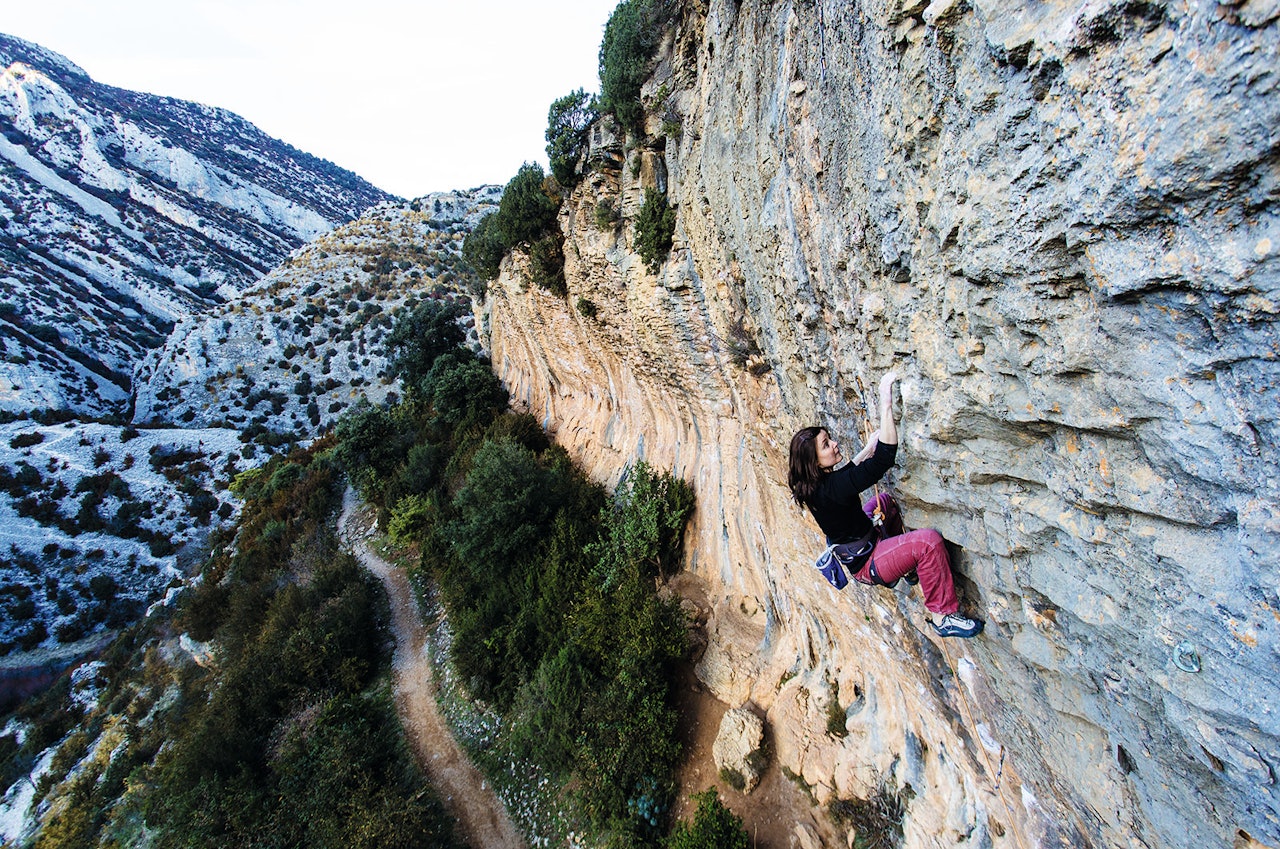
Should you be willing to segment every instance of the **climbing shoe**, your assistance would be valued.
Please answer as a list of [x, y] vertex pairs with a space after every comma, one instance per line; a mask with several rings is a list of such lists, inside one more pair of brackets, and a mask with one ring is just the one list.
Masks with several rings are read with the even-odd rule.
[[919, 583], [919, 577], [916, 570], [912, 570], [911, 572], [907, 573], [904, 578], [910, 586], [917, 586]]
[[967, 638], [974, 637], [983, 630], [983, 621], [968, 618], [958, 613], [945, 614], [939, 622], [935, 622], [930, 618], [930, 623], [938, 635], [942, 637], [954, 637]]

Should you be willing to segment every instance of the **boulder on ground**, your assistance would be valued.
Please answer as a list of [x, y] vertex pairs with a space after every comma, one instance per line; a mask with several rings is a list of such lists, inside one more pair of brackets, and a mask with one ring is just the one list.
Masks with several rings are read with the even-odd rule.
[[764, 727], [762, 719], [745, 707], [727, 711], [722, 720], [712, 751], [713, 759], [721, 777], [736, 789], [748, 794], [758, 784], [767, 761], [763, 748], [764, 740]]

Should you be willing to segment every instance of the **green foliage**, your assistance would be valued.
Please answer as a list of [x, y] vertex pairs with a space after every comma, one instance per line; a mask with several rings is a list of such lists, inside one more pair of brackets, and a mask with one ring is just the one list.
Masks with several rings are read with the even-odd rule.
[[547, 144], [546, 149], [549, 159], [552, 173], [560, 184], [567, 187], [577, 183], [576, 165], [586, 147], [589, 128], [598, 117], [593, 98], [581, 88], [554, 101], [549, 110], [546, 137]]
[[480, 359], [467, 352], [445, 354], [440, 357], [420, 384], [422, 396], [429, 401], [437, 419], [449, 425], [458, 425], [469, 420], [491, 418], [507, 405], [507, 392], [491, 369], [487, 359]]
[[584, 297], [579, 297], [576, 303], [576, 308], [579, 314], [587, 318], [595, 318], [598, 313], [598, 309], [594, 302]]
[[445, 301], [430, 299], [419, 303], [412, 311], [405, 314], [398, 320], [386, 340], [389, 363], [388, 370], [393, 377], [398, 377], [406, 387], [413, 386], [430, 371], [438, 356], [456, 350], [465, 340], [465, 333], [457, 322], [463, 311], [461, 307]]
[[613, 230], [621, 218], [620, 210], [616, 202], [603, 198], [597, 204], [594, 211], [594, 222], [597, 229], [603, 231]]
[[485, 432], [485, 439], [492, 441], [507, 438], [521, 445], [535, 454], [540, 455], [552, 446], [550, 440], [537, 419], [528, 413], [507, 412], [495, 420]]
[[423, 791], [421, 776], [413, 766], [387, 687], [376, 691], [332, 698], [322, 706], [317, 717], [290, 724], [273, 764], [282, 807], [288, 807], [277, 828], [283, 845], [377, 848], [389, 846], [453, 845], [451, 830], [434, 795]]
[[393, 504], [408, 495], [424, 496], [431, 492], [439, 483], [446, 457], [442, 447], [429, 442], [421, 442], [412, 446], [405, 456], [403, 464], [396, 471], [386, 486], [386, 503]]
[[685, 525], [694, 505], [693, 489], [684, 481], [658, 472], [642, 461], [631, 467], [619, 486], [609, 515], [602, 517], [601, 524], [605, 529], [603, 538], [591, 548], [597, 564], [596, 579], [605, 584], [613, 582], [628, 568], [639, 567], [647, 578], [666, 577], [679, 561]]
[[393, 542], [403, 545], [420, 538], [430, 526], [431, 519], [436, 509], [429, 498], [416, 494], [407, 496], [397, 501], [391, 512], [388, 533]]
[[544, 525], [548, 523], [554, 506], [547, 497], [553, 486], [548, 471], [533, 452], [510, 440], [485, 441], [472, 458], [470, 471], [453, 504], [458, 516], [450, 528], [456, 554], [478, 583], [489, 580], [491, 569], [527, 562], [529, 553], [537, 546]]
[[531, 242], [555, 227], [558, 204], [549, 197], [544, 189], [545, 174], [538, 163], [525, 163], [505, 187], [494, 224], [499, 238], [509, 248], [525, 242]]
[[380, 494], [387, 481], [400, 467], [406, 453], [414, 439], [414, 423], [397, 411], [379, 407], [362, 407], [344, 415], [335, 426], [337, 442], [334, 452], [334, 459], [346, 469], [353, 483], [367, 498], [380, 501]]
[[563, 298], [568, 292], [564, 272], [563, 238], [559, 232], [553, 232], [539, 239], [531, 244], [529, 253], [531, 278], [539, 286]]
[[599, 68], [601, 87], [599, 105], [600, 111], [614, 114], [624, 128], [638, 134], [642, 129], [644, 112], [640, 99], [640, 90], [648, 76], [653, 57], [670, 13], [664, 0], [622, 0], [615, 9], [606, 25], [599, 55]]
[[545, 175], [540, 165], [526, 162], [507, 184], [497, 212], [485, 217], [466, 239], [463, 246], [463, 256], [480, 274], [489, 279], [496, 278], [499, 272], [501, 260], [507, 251], [521, 244], [533, 244], [558, 228], [556, 218], [560, 201], [548, 194]]
[[724, 806], [714, 787], [691, 797], [698, 803], [693, 822], [681, 821], [677, 823], [667, 843], [668, 849], [748, 849], [750, 844], [748, 835], [743, 826], [742, 819]]
[[651, 188], [646, 188], [644, 202], [636, 220], [635, 233], [637, 251], [651, 272], [656, 272], [669, 253], [672, 246], [675, 227], [675, 210], [669, 206], [665, 195]]
[[482, 218], [478, 225], [465, 238], [462, 250], [463, 257], [472, 268], [485, 279], [494, 279], [499, 275], [501, 261], [508, 247], [499, 236], [496, 225], [496, 213], [492, 213]]

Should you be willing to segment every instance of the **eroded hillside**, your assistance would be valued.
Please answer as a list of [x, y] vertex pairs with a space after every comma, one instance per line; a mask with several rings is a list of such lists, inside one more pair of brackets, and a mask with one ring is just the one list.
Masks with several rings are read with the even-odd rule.
[[0, 345], [0, 409], [12, 412], [66, 408], [83, 415], [121, 414], [128, 401], [133, 368], [144, 353], [161, 343], [175, 323], [244, 291], [298, 246], [391, 196], [340, 168], [287, 146], [227, 110], [105, 86], [63, 57], [22, 40], [0, 35]]
[[164, 345], [144, 359], [136, 375], [135, 422], [190, 426], [229, 425], [254, 435], [264, 432], [313, 436], [334, 422], [346, 408], [361, 401], [377, 405], [399, 387], [387, 372], [384, 339], [399, 311], [427, 298], [468, 299], [478, 280], [460, 258], [461, 243], [478, 218], [490, 211], [502, 193], [500, 187], [482, 187], [475, 190], [432, 194], [411, 202], [386, 203], [300, 248], [252, 289], [222, 306], [179, 323]]
[[[525, 256], [509, 257], [487, 303], [492, 360], [509, 387], [598, 478], [614, 478], [633, 457], [675, 467], [698, 491], [689, 560], [707, 592], [710, 642], [698, 675], [730, 707], [750, 703], [767, 716], [777, 759], [823, 802], [911, 786], [905, 821], [907, 845], [1219, 846], [1280, 843], [1280, 799], [1275, 786], [1278, 515], [1276, 441], [1278, 265], [1276, 62], [1280, 35], [1275, 4], [1055, 3], [747, 4], [683, 2], [644, 91], [646, 130], [637, 138], [597, 125], [580, 184], [562, 209], [568, 298], [528, 285]], [[903, 501], [909, 526], [938, 528], [951, 543], [965, 606], [988, 622], [979, 640], [942, 643], [924, 629], [919, 594], [852, 587], [836, 595], [810, 566], [822, 543], [814, 523], [788, 501], [785, 448], [796, 427], [816, 421], [853, 442], [868, 430], [866, 389], [891, 367], [903, 372], [903, 449], [887, 487]], [[674, 249], [655, 275], [637, 257], [634, 224], [646, 187], [664, 191], [677, 211]], [[847, 736], [829, 734], [832, 702], [844, 713]]]

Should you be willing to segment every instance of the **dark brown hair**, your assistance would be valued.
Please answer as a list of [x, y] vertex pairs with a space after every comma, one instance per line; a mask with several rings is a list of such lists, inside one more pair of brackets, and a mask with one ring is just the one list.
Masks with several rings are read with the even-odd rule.
[[822, 477], [822, 469], [819, 463], [816, 446], [816, 436], [827, 429], [820, 427], [812, 426], [801, 429], [793, 436], [790, 446], [788, 483], [794, 500], [801, 506], [807, 506], [817, 489]]

